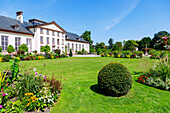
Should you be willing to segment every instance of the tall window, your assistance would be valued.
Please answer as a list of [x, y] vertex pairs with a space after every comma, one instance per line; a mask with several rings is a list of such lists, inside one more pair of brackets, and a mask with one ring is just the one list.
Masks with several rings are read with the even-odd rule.
[[47, 30], [47, 35], [49, 35], [49, 30]]
[[55, 32], [53, 31], [52, 30], [52, 35], [55, 36]]
[[56, 39], [52, 38], [52, 44], [55, 44], [55, 40]]
[[60, 45], [59, 40], [58, 38], [57, 40], [57, 44]]
[[76, 45], [76, 52], [78, 50], [77, 43]]
[[62, 33], [62, 37], [64, 37], [64, 33]]
[[72, 42], [72, 51], [74, 51], [74, 44]]
[[43, 29], [40, 29], [40, 33], [43, 34]]
[[84, 48], [84, 43], [82, 46], [83, 50]]
[[79, 51], [81, 51], [81, 44], [79, 44]]
[[59, 32], [57, 32], [57, 36], [59, 37]]
[[19, 50], [20, 42], [21, 38], [19, 37], [15, 37], [15, 50], [18, 51]]
[[43, 44], [43, 36], [41, 36], [40, 39], [40, 43]]
[[62, 45], [64, 45], [64, 39], [62, 39]]
[[49, 44], [49, 37], [47, 37], [47, 44]]
[[3, 51], [7, 51], [8, 41], [8, 36], [1, 36], [1, 41], [2, 49]]
[[62, 53], [64, 51], [64, 47], [62, 47]]
[[28, 48], [28, 51], [32, 51], [32, 46], [31, 39], [27, 38], [26, 40], [26, 44]]
[[68, 43], [68, 52], [70, 49], [70, 43]]

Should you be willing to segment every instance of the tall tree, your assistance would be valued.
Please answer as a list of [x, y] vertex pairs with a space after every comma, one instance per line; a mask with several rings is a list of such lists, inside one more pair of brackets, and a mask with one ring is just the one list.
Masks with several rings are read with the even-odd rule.
[[88, 41], [90, 44], [90, 46], [93, 42], [91, 38], [91, 31], [86, 31], [80, 36], [82, 36], [84, 40]]
[[105, 43], [104, 42], [100, 42], [100, 48], [103, 49], [104, 49], [105, 45]]
[[170, 36], [170, 34], [166, 31], [159, 31], [159, 32], [154, 34], [154, 38], [152, 40], [152, 47], [157, 50], [161, 50], [165, 49], [164, 46], [164, 44], [160, 42], [162, 42], [162, 37], [166, 36]]
[[109, 44], [109, 49], [112, 49], [113, 47], [113, 39], [111, 37], [108, 42]]
[[140, 51], [141, 50], [143, 50], [141, 49], [147, 47], [145, 45], [146, 43], [148, 48], [152, 48], [152, 41], [150, 37], [145, 37], [143, 38], [142, 39], [139, 43], [139, 47], [138, 45]]
[[122, 50], [122, 42], [117, 42], [114, 44], [118, 45], [118, 49], [119, 51]]

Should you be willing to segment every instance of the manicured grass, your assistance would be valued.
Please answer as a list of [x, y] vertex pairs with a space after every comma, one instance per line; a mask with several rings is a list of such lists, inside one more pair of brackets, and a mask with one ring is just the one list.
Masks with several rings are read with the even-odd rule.
[[[81, 112], [82, 113], [91, 112], [96, 113], [121, 112], [132, 113], [136, 112], [141, 113], [159, 113], [166, 112], [166, 113], [170, 112], [170, 92], [158, 89], [141, 84], [136, 82], [138, 75], [133, 75], [133, 87], [127, 95], [118, 98], [114, 97], [105, 96], [99, 93], [97, 93], [96, 89], [97, 79], [98, 73], [103, 66], [107, 64], [112, 62], [116, 62], [121, 63], [129, 69], [131, 73], [137, 72], [141, 72], [145, 68], [137, 69], [140, 65], [140, 59], [110, 58], [64, 58], [62, 59], [42, 60], [32, 61], [28, 61], [20, 62], [21, 65], [27, 64], [25, 66], [26, 70], [31, 67], [37, 68], [39, 72], [45, 74], [49, 77], [51, 77], [53, 73], [56, 76], [62, 76], [64, 85], [61, 96], [58, 103], [51, 109], [51, 113], [77, 113]], [[0, 63], [0, 70], [5, 70], [9, 65], [9, 63]], [[43, 68], [43, 63], [46, 63], [46, 69]], [[145, 59], [150, 62], [154, 60]]]

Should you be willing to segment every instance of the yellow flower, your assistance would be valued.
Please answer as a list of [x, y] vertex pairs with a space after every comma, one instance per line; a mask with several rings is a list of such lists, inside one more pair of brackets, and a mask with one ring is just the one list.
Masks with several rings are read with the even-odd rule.
[[29, 103], [26, 105], [29, 106], [31, 104]]

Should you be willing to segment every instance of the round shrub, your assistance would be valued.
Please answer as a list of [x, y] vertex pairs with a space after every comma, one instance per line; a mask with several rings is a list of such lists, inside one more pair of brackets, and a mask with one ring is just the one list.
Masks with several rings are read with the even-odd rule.
[[125, 94], [131, 89], [132, 85], [132, 77], [129, 71], [126, 67], [121, 64], [117, 63], [111, 63], [107, 65], [102, 68], [98, 74], [98, 86], [101, 91], [105, 94], [113, 96], [120, 96]]

